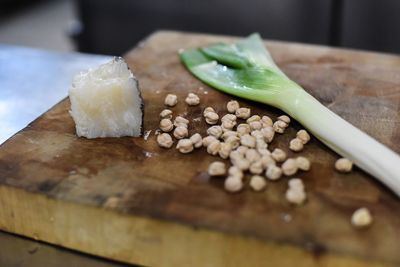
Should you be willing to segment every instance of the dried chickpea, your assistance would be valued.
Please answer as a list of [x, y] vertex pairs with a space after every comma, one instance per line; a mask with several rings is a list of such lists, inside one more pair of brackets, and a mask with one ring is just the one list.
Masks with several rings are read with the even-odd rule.
[[165, 109], [161, 111], [160, 114], [160, 118], [163, 119], [170, 119], [171, 121], [172, 117], [172, 111], [168, 109]]
[[270, 117], [266, 116], [262, 116], [261, 121], [264, 129], [264, 127], [272, 127], [273, 123], [272, 119]]
[[244, 156], [246, 152], [249, 148], [245, 146], [242, 145], [240, 146], [235, 150], [242, 155], [243, 156]]
[[226, 174], [226, 168], [225, 163], [224, 163], [220, 161], [215, 161], [211, 163], [208, 168], [208, 174], [211, 176], [222, 176]]
[[358, 209], [352, 214], [351, 221], [352, 225], [358, 228], [363, 228], [368, 226], [374, 221], [370, 212], [367, 208], [363, 207]]
[[260, 154], [254, 149], [248, 149], [245, 153], [245, 158], [251, 163], [255, 162], [260, 160], [261, 158]]
[[227, 159], [229, 156], [232, 150], [232, 146], [229, 143], [221, 142], [219, 151], [218, 152], [219, 156], [224, 159]]
[[211, 112], [216, 113], [214, 109], [211, 107], [206, 107], [203, 112], [203, 116], [204, 116], [209, 112]]
[[284, 133], [284, 132], [288, 125], [284, 122], [279, 120], [277, 121], [273, 124], [273, 128], [276, 133], [280, 133], [280, 134]]
[[219, 115], [217, 113], [213, 112], [207, 112], [204, 116], [207, 124], [209, 124], [213, 125], [217, 123], [219, 119]]
[[261, 160], [262, 164], [264, 168], [267, 168], [273, 165], [276, 165], [276, 163], [274, 159], [269, 155], [263, 155], [260, 160]]
[[252, 116], [246, 120], [246, 123], [250, 124], [251, 122], [260, 121], [261, 119], [259, 115], [254, 115]]
[[237, 119], [237, 117], [233, 114], [227, 114], [225, 115], [221, 118], [221, 120], [222, 122], [227, 121], [236, 121]]
[[199, 104], [200, 103], [200, 99], [197, 95], [193, 93], [189, 93], [185, 100], [186, 103], [190, 106], [194, 106]]
[[351, 172], [353, 164], [351, 161], [345, 158], [340, 158], [335, 162], [335, 166], [336, 170], [340, 172], [345, 173]]
[[251, 131], [250, 135], [256, 138], [257, 139], [263, 139], [263, 135], [261, 131], [259, 130], [254, 130], [252, 131]]
[[240, 108], [235, 111], [235, 115], [239, 118], [244, 119], [246, 119], [250, 117], [250, 109], [248, 108]]
[[251, 162], [249, 169], [250, 173], [253, 174], [261, 174], [264, 170], [263, 166], [261, 161], [257, 161], [252, 163]]
[[262, 139], [260, 138], [256, 138], [256, 146], [257, 150], [264, 150], [268, 148], [268, 144], [265, 142], [263, 138]]
[[273, 128], [269, 126], [268, 126], [266, 127], [265, 127], [260, 130], [264, 138], [264, 139], [267, 143], [271, 143], [275, 135], [275, 132]]
[[289, 149], [290, 149], [295, 152], [299, 152], [299, 151], [303, 150], [304, 146], [303, 142], [301, 142], [303, 141], [297, 138], [295, 138], [291, 140], [289, 145]]
[[240, 138], [236, 136], [229, 136], [229, 137], [225, 139], [225, 143], [226, 143], [230, 144], [232, 149], [235, 149], [239, 147], [240, 145]]
[[237, 150], [233, 150], [233, 152], [232, 150], [229, 156], [231, 160], [233, 159], [242, 158], [244, 157], [243, 154], [242, 154], [238, 151]]
[[284, 175], [289, 176], [293, 175], [297, 172], [298, 168], [297, 164], [295, 159], [289, 158], [283, 163], [281, 167]]
[[285, 122], [287, 125], [289, 124], [291, 120], [290, 119], [287, 115], [282, 115], [278, 117], [278, 120]]
[[300, 156], [301, 157], [297, 157], [296, 160], [297, 165], [300, 170], [306, 171], [310, 170], [311, 166], [311, 164], [310, 162], [307, 158]]
[[282, 169], [275, 165], [270, 165], [267, 169], [265, 174], [268, 179], [273, 180], [278, 180], [282, 175]]
[[179, 127], [179, 126], [186, 127], [187, 129], [189, 122], [190, 121], [181, 116], [177, 116], [174, 121], [174, 126]]
[[255, 191], [260, 191], [264, 189], [267, 185], [267, 183], [263, 176], [255, 175], [251, 177], [250, 182], [250, 187]]
[[281, 162], [285, 161], [287, 156], [285, 152], [282, 149], [276, 148], [272, 151], [271, 156], [276, 162]]
[[293, 178], [289, 180], [288, 183], [289, 188], [301, 189], [304, 190], [304, 185], [302, 180], [298, 178]]
[[246, 135], [244, 134], [249, 134], [251, 131], [251, 129], [249, 125], [244, 123], [238, 125], [236, 130], [239, 136]]
[[218, 141], [211, 142], [207, 147], [207, 152], [212, 155], [217, 155], [219, 151], [221, 146], [221, 142], [217, 140]]
[[186, 137], [188, 137], [188, 129], [186, 127], [182, 126], [177, 126], [179, 127], [176, 127], [173, 133], [174, 137], [178, 139], [182, 139]]
[[238, 101], [232, 100], [228, 102], [227, 105], [227, 109], [229, 113], [235, 113], [237, 109], [241, 108], [240, 107]]
[[246, 146], [250, 148], [255, 148], [256, 142], [254, 137], [248, 134], [246, 134], [240, 137], [240, 141], [241, 145]]
[[202, 139], [202, 143], [204, 147], [206, 147], [210, 144], [215, 141], [218, 141], [218, 139], [213, 136], [209, 135], [210, 136], [207, 136]]
[[171, 106], [171, 107], [176, 105], [177, 103], [177, 96], [173, 94], [168, 94], [165, 99], [164, 102], [165, 105], [167, 106]]
[[164, 148], [168, 148], [172, 147], [173, 143], [172, 137], [167, 133], [162, 133], [157, 136], [157, 142], [159, 146]]
[[202, 138], [200, 134], [198, 133], [193, 134], [190, 138], [189, 138], [193, 144], [194, 147], [196, 148], [200, 148], [203, 144]]
[[260, 121], [253, 121], [249, 123], [250, 128], [253, 130], [258, 130], [262, 129], [262, 125]]
[[245, 176], [244, 175], [241, 169], [240, 169], [236, 166], [231, 166], [228, 170], [228, 174], [229, 176], [233, 176], [237, 177], [241, 179]]
[[193, 145], [190, 139], [182, 139], [178, 141], [176, 148], [177, 149], [182, 153], [189, 153], [193, 151]]
[[243, 184], [242, 179], [239, 178], [235, 176], [229, 176], [225, 179], [224, 186], [225, 190], [231, 193], [239, 192], [243, 188]]
[[309, 142], [311, 137], [310, 136], [306, 130], [302, 129], [303, 130], [299, 130], [296, 134], [296, 137], [301, 140], [303, 144], [305, 144]]
[[217, 138], [218, 140], [222, 135], [223, 131], [221, 126], [213, 126], [207, 129], [207, 134], [208, 134]]
[[270, 156], [271, 154], [271, 152], [266, 148], [257, 148], [258, 153], [262, 156]]
[[300, 205], [304, 203], [306, 199], [306, 194], [304, 190], [302, 189], [293, 188], [289, 188], [286, 192], [285, 196], [288, 201], [289, 202], [293, 204]]
[[231, 163], [235, 166], [236, 166], [240, 169], [244, 171], [249, 169], [250, 165], [250, 162], [246, 159], [243, 157], [236, 157], [232, 158], [231, 156]]
[[236, 121], [232, 121], [226, 120], [227, 121], [223, 121], [221, 125], [223, 129], [230, 130], [232, 130], [236, 124]]
[[236, 131], [228, 130], [229, 131], [225, 131], [222, 135], [221, 137], [224, 141], [225, 140], [230, 137], [232, 136], [237, 137], [237, 133]]
[[164, 120], [163, 118], [160, 122], [159, 128], [164, 132], [168, 132], [172, 131], [172, 130], [174, 126], [171, 120], [166, 118]]

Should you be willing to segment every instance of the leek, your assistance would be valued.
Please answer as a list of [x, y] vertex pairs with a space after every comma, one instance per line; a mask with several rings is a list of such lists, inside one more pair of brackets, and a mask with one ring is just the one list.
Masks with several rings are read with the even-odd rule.
[[357, 166], [378, 179], [400, 196], [400, 157], [394, 152], [352, 125], [331, 111], [284, 74], [274, 62], [258, 34], [252, 35], [234, 44], [215, 44], [202, 48], [185, 50], [180, 55], [182, 61], [191, 73], [205, 83], [226, 93], [273, 106], [282, 110], [300, 123], [317, 138], [337, 153], [353, 161]]

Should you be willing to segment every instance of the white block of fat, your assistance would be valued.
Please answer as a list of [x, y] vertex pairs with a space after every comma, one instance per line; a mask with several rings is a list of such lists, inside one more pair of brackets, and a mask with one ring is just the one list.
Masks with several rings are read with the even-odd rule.
[[143, 114], [144, 106], [137, 80], [133, 75], [125, 62], [122, 58], [115, 58], [109, 62], [101, 65], [94, 69], [90, 69], [75, 76], [71, 87], [69, 90], [69, 96], [71, 104], [71, 108], [70, 113], [76, 125], [76, 132], [78, 136], [82, 136], [88, 138], [107, 137], [140, 136], [142, 132]]

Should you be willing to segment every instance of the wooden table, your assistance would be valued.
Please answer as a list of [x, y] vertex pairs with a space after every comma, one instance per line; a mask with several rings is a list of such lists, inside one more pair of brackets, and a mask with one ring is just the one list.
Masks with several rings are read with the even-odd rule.
[[[191, 121], [190, 132], [206, 133], [206, 125], [200, 116], [205, 106], [213, 106], [221, 116], [225, 113], [225, 104], [231, 97], [206, 86], [189, 74], [179, 61], [177, 51], [182, 48], [195, 47], [219, 41], [233, 42], [234, 38], [171, 32], [157, 32], [124, 56], [139, 80], [145, 102], [145, 129], [152, 132], [148, 138], [112, 138], [89, 140], [76, 137], [73, 122], [68, 112], [70, 106], [68, 98], [62, 101], [0, 147], [0, 228], [62, 246], [117, 260], [147, 265], [180, 266], [257, 266], [268, 263], [272, 266], [398, 266], [400, 262], [398, 244], [400, 236], [400, 202], [397, 197], [371, 177], [356, 168], [350, 175], [338, 174], [332, 167], [338, 156], [314, 138], [306, 147], [303, 154], [311, 159], [313, 165], [310, 172], [297, 174], [304, 180], [309, 200], [304, 207], [294, 207], [285, 201], [284, 194], [287, 187], [287, 178], [270, 183], [265, 193], [255, 193], [248, 189], [239, 194], [231, 195], [223, 191], [223, 179], [211, 179], [205, 172], [209, 163], [215, 159], [203, 150], [197, 150], [189, 155], [178, 154], [175, 149], [167, 150], [157, 147], [154, 134], [159, 122], [158, 115], [163, 108], [163, 98], [168, 93], [176, 93], [181, 101], [173, 110], [175, 114], [183, 114]], [[290, 43], [266, 42], [272, 55], [287, 74], [332, 110], [396, 151], [400, 153], [400, 78], [398, 74], [400, 58], [396, 56]], [[372, 227], [360, 231], [353, 228], [349, 222], [352, 212], [360, 206], [367, 206], [376, 218]], [[289, 141], [302, 126], [293, 121], [286, 134], [276, 138], [270, 146], [285, 149], [291, 157], [297, 155], [287, 149]], [[274, 119], [282, 113], [274, 108], [240, 100], [241, 105], [251, 107], [253, 114], [266, 114]], [[200, 106], [189, 108], [182, 101], [189, 91], [198, 93], [203, 101]]]

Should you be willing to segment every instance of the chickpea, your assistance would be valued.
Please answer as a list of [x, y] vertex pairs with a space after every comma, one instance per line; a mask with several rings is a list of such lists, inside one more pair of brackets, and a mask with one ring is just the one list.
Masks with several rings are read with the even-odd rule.
[[304, 190], [304, 185], [302, 180], [298, 178], [293, 178], [289, 180], [288, 183], [289, 188], [299, 189]]
[[230, 136], [225, 140], [225, 144], [226, 143], [230, 144], [232, 149], [235, 149], [239, 147], [240, 145], [240, 138], [236, 136]]
[[220, 144], [220, 148], [218, 152], [218, 153], [221, 158], [226, 159], [229, 157], [230, 153], [232, 150], [232, 146], [228, 143], [223, 142]]
[[221, 142], [217, 140], [218, 141], [211, 142], [207, 147], [207, 153], [208, 153], [215, 156], [216, 155], [217, 155], [219, 151], [221, 146]]
[[262, 191], [267, 185], [267, 183], [263, 176], [255, 175], [251, 177], [250, 182], [250, 187], [255, 191]]
[[227, 105], [227, 109], [229, 113], [235, 113], [237, 109], [241, 108], [240, 107], [238, 101], [232, 100], [228, 102]]
[[242, 145], [246, 146], [250, 148], [255, 148], [256, 142], [254, 137], [248, 134], [246, 134], [240, 137], [241, 146]]
[[263, 128], [268, 127], [272, 127], [273, 123], [272, 119], [270, 117], [266, 116], [262, 116], [261, 120], [263, 127]]
[[203, 112], [203, 116], [205, 116], [207, 113], [211, 112], [216, 113], [214, 109], [211, 107], [206, 107]]
[[269, 155], [263, 155], [260, 160], [261, 160], [262, 164], [264, 168], [268, 168], [273, 165], [276, 165], [276, 163], [274, 159]]
[[221, 118], [221, 120], [222, 122], [227, 121], [236, 121], [237, 119], [237, 117], [233, 114], [227, 114], [225, 115]]
[[272, 151], [271, 155], [273, 159], [277, 162], [281, 162], [285, 161], [287, 156], [286, 155], [286, 154], [282, 149], [276, 148]]
[[262, 156], [270, 156], [271, 154], [271, 152], [267, 149], [269, 148], [257, 148], [257, 152]]
[[177, 116], [174, 121], [174, 126], [178, 127], [180, 126], [188, 128], [189, 120], [188, 120], [181, 116]]
[[174, 137], [178, 139], [182, 139], [186, 137], [188, 137], [188, 129], [186, 127], [182, 126], [177, 126], [179, 127], [176, 127], [173, 133]]
[[250, 122], [249, 125], [252, 130], [258, 130], [262, 129], [262, 125], [260, 121], [252, 121], [254, 122]]
[[172, 107], [176, 105], [177, 103], [177, 96], [173, 94], [168, 94], [165, 99], [164, 102], [164, 103], [166, 106], [170, 106]]
[[236, 166], [243, 171], [248, 170], [250, 166], [250, 162], [246, 159], [242, 157], [236, 157], [232, 158], [231, 156], [231, 161], [234, 166]]
[[306, 171], [310, 170], [311, 164], [309, 160], [307, 158], [300, 156], [301, 157], [297, 157], [296, 160], [297, 165], [300, 170]]
[[235, 111], [235, 115], [239, 118], [244, 119], [246, 119], [250, 117], [250, 109], [248, 108], [240, 108]]
[[263, 166], [261, 161], [257, 161], [252, 163], [251, 162], [249, 169], [250, 173], [253, 174], [261, 174], [264, 170]]
[[225, 163], [224, 163], [220, 161], [215, 161], [211, 163], [208, 168], [208, 174], [211, 176], [222, 176], [226, 174], [226, 168]]
[[168, 148], [172, 147], [173, 143], [172, 137], [167, 133], [162, 133], [157, 136], [157, 142], [159, 146], [164, 148]]
[[267, 143], [271, 143], [274, 137], [275, 133], [274, 129], [272, 127], [268, 126], [266, 127], [265, 127], [260, 130], [264, 138], [264, 139]]
[[200, 148], [203, 144], [201, 135], [198, 133], [193, 134], [190, 138], [189, 138], [195, 148]]
[[213, 126], [207, 129], [207, 134], [211, 135], [217, 138], [218, 140], [222, 135], [223, 131], [221, 126]]
[[289, 188], [286, 192], [285, 196], [288, 201], [289, 202], [293, 204], [300, 205], [304, 203], [306, 199], [306, 194], [304, 190], [302, 189]]
[[369, 226], [373, 221], [373, 220], [372, 216], [370, 212], [367, 208], [363, 207], [358, 209], [352, 214], [351, 221], [352, 225], [358, 228], [361, 228]]
[[311, 137], [310, 136], [306, 130], [302, 129], [297, 132], [296, 137], [301, 140], [303, 144], [305, 144], [309, 142]]
[[208, 147], [208, 145], [215, 141], [218, 141], [218, 139], [213, 136], [209, 135], [209, 136], [204, 137], [202, 141], [204, 147]]
[[241, 180], [244, 176], [244, 175], [241, 169], [240, 169], [236, 166], [231, 166], [228, 171], [228, 175], [230, 176], [234, 176], [240, 178]]
[[189, 153], [193, 151], [193, 145], [190, 139], [182, 139], [178, 141], [176, 148], [177, 149], [182, 153]]
[[256, 141], [256, 146], [257, 150], [264, 150], [268, 148], [268, 144], [265, 142], [263, 138], [257, 138]]
[[291, 121], [289, 117], [285, 115], [282, 115], [278, 117], [278, 120], [282, 121], [286, 123], [288, 125], [290, 122]]
[[257, 139], [262, 139], [264, 138], [262, 132], [259, 130], [252, 130], [254, 131], [250, 131], [252, 132], [249, 134]]
[[219, 119], [219, 115], [217, 113], [213, 112], [209, 112], [204, 115], [207, 125], [208, 124], [209, 124], [213, 125], [217, 123]]
[[259, 115], [254, 115], [252, 116], [246, 120], [246, 123], [250, 124], [251, 122], [260, 121], [261, 119]]
[[351, 172], [353, 164], [351, 161], [345, 158], [340, 158], [335, 162], [335, 166], [336, 170], [340, 172], [345, 173]]
[[160, 122], [160, 126], [159, 124], [160, 129], [164, 132], [168, 132], [172, 131], [172, 130], [174, 126], [171, 120], [169, 119], [162, 119]]
[[298, 168], [297, 164], [295, 159], [289, 158], [283, 163], [281, 167], [284, 175], [289, 176], [293, 175], [297, 172]]
[[266, 177], [271, 180], [278, 180], [282, 175], [282, 169], [278, 167], [275, 165], [271, 165], [267, 168], [266, 173]]
[[172, 111], [168, 109], [165, 109], [161, 111], [160, 114], [160, 118], [163, 119], [170, 119], [171, 121], [172, 117]]
[[280, 134], [284, 133], [284, 132], [288, 125], [283, 121], [277, 120], [279, 121], [277, 121], [273, 124], [273, 128], [276, 133], [280, 133]]
[[244, 156], [246, 152], [249, 148], [245, 146], [241, 146], [243, 145], [240, 146], [235, 150], [242, 155], [243, 156]]
[[228, 130], [229, 131], [225, 131], [222, 135], [221, 137], [224, 141], [225, 140], [230, 137], [232, 136], [237, 137], [237, 133], [236, 131]]
[[236, 124], [236, 121], [232, 121], [226, 120], [227, 121], [223, 121], [221, 126], [223, 127], [221, 128], [228, 130], [232, 130]]
[[244, 134], [249, 134], [251, 131], [251, 129], [249, 125], [243, 123], [238, 125], [236, 130], [239, 136], [246, 135]]
[[200, 99], [197, 95], [193, 93], [189, 93], [185, 100], [186, 103], [190, 106], [194, 106], [199, 104], [200, 103]]
[[235, 176], [229, 176], [225, 179], [224, 186], [225, 190], [231, 193], [239, 192], [243, 188], [243, 184], [242, 179], [239, 178]]
[[252, 163], [260, 160], [261, 158], [261, 157], [258, 152], [254, 149], [248, 149], [245, 153], [245, 157], [248, 161]]
[[303, 142], [301, 142], [303, 141], [297, 138], [295, 138], [291, 140], [289, 146], [290, 149], [295, 152], [299, 152], [299, 151], [303, 150], [304, 146]]

